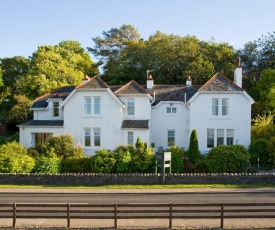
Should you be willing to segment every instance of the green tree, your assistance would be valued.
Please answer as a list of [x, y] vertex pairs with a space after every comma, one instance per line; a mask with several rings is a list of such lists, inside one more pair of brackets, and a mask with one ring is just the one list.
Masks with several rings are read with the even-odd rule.
[[129, 150], [128, 146], [123, 146], [121, 145], [115, 150], [113, 154], [114, 154], [114, 158], [116, 159], [115, 170], [116, 173], [125, 173], [129, 172], [129, 165], [131, 161], [131, 152]]
[[79, 42], [75, 41], [62, 41], [59, 45], [51, 46], [40, 46], [37, 51], [33, 54], [31, 58], [30, 69], [24, 80], [18, 82], [18, 85], [27, 96], [32, 99], [49, 92], [57, 88], [64, 86], [73, 85], [77, 85], [81, 83], [84, 75], [88, 74], [93, 75], [97, 73], [97, 68], [95, 68], [94, 64], [88, 54], [81, 46]]
[[211, 149], [206, 156], [206, 161], [205, 161], [208, 168], [211, 173], [237, 173], [246, 172], [249, 165], [249, 154], [245, 147], [240, 145], [236, 145], [226, 146], [221, 145]]
[[14, 97], [16, 101], [16, 104], [12, 106], [12, 107], [9, 113], [9, 120], [16, 123], [22, 123], [27, 121], [31, 117], [32, 113], [30, 110], [30, 107], [32, 103], [33, 102], [26, 97], [27, 96], [21, 95], [15, 95]]
[[199, 152], [198, 139], [196, 130], [195, 128], [192, 132], [190, 137], [189, 148], [187, 152], [187, 155], [191, 163], [194, 163], [200, 159], [201, 157], [200, 150]]

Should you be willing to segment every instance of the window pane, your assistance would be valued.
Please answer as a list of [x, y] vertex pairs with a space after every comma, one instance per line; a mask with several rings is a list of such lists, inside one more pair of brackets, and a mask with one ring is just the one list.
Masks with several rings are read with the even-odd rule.
[[168, 133], [168, 146], [176, 145], [175, 144], [175, 131], [173, 130], [169, 130]]
[[228, 99], [222, 99], [222, 116], [228, 116]]
[[42, 147], [42, 145], [43, 145], [51, 138], [52, 134], [50, 133], [36, 133], [34, 134], [35, 138], [35, 147], [38, 148]]
[[91, 146], [91, 129], [89, 128], [85, 128], [84, 130], [85, 134], [84, 141], [84, 146]]
[[89, 97], [85, 97], [85, 114], [91, 114], [91, 98]]
[[218, 116], [219, 101], [217, 98], [213, 98], [215, 99], [212, 99], [212, 115], [214, 116]]
[[176, 113], [177, 109], [178, 108], [174, 107], [172, 109], [172, 113]]
[[171, 113], [171, 108], [168, 107], [167, 109], [167, 113]]
[[217, 146], [225, 144], [224, 143], [224, 130], [222, 129], [217, 129]]
[[213, 148], [214, 146], [214, 129], [207, 129], [207, 147], [209, 148]]
[[94, 100], [94, 114], [100, 114], [101, 106], [100, 101], [100, 97], [95, 97]]
[[127, 99], [127, 115], [134, 115], [135, 111], [135, 103], [134, 99]]
[[95, 128], [94, 131], [94, 146], [100, 146], [100, 129], [99, 128]]
[[134, 133], [132, 132], [128, 132], [128, 145], [133, 145], [134, 143], [134, 136], [133, 138]]
[[55, 117], [59, 117], [59, 102], [54, 102], [53, 105], [53, 116]]
[[227, 129], [227, 143], [225, 144], [229, 145], [233, 145], [234, 139], [234, 130], [232, 129]]

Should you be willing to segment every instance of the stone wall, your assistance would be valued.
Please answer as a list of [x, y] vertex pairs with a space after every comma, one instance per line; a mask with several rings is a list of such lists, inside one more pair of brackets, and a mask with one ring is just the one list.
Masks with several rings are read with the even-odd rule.
[[[123, 184], [139, 185], [162, 184], [162, 174], [93, 174], [95, 173], [87, 174], [10, 174], [0, 173], [0, 184], [29, 185], [86, 185], [91, 186]], [[275, 184], [275, 173], [253, 173], [230, 174], [226, 173], [222, 174], [195, 174], [170, 174], [165, 176], [165, 184]]]

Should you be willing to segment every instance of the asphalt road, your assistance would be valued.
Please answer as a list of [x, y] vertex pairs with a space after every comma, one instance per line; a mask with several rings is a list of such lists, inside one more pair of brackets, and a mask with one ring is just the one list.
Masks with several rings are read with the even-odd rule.
[[275, 189], [174, 189], [162, 190], [156, 189], [148, 190], [150, 189], [141, 190], [137, 189], [133, 190], [117, 190], [107, 189], [99, 190], [95, 189], [91, 190], [67, 190], [63, 189], [59, 190], [55, 189], [37, 190], [33, 189], [29, 190], [16, 190], [0, 189], [0, 203], [80, 203], [93, 203], [97, 204], [108, 203], [106, 204], [115, 203], [194, 203], [246, 203], [275, 202]]
[[[127, 203], [216, 203], [275, 203], [275, 189], [263, 188], [265, 189], [166, 189], [168, 190], [150, 189], [142, 190], [136, 189], [132, 190], [102, 189], [94, 189], [90, 190], [84, 189], [80, 190], [54, 189], [25, 189], [21, 190], [9, 189], [0, 189], [0, 203], [86, 203], [102, 204]], [[231, 220], [229, 219], [225, 221], [225, 226], [229, 228], [269, 228], [275, 226], [275, 220], [269, 219], [235, 219]], [[189, 228], [215, 227], [219, 226], [219, 220], [180, 220], [173, 223], [181, 229]], [[24, 219], [17, 222], [18, 227], [23, 226], [41, 227], [44, 226], [66, 226], [66, 221], [62, 220], [32, 220]], [[146, 221], [134, 220], [119, 220], [119, 226], [126, 226], [130, 227], [137, 226], [158, 226], [167, 227], [167, 220], [150, 220]], [[83, 220], [83, 221], [72, 222], [73, 226], [79, 227], [84, 226], [86, 227], [113, 226], [113, 221], [108, 222]], [[4, 226], [11, 227], [11, 220], [0, 220], [0, 227]]]

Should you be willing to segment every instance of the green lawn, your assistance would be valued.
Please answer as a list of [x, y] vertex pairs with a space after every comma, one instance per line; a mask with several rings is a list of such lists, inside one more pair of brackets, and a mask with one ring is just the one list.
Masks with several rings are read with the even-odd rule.
[[0, 185], [0, 189], [54, 189], [190, 189], [211, 188], [275, 188], [275, 185], [263, 184], [256, 184], [258, 185], [250, 184], [244, 185], [212, 184], [191, 184], [193, 185], [185, 184], [177, 184], [175, 185], [115, 185], [93, 186], [65, 186], [43, 185]]

